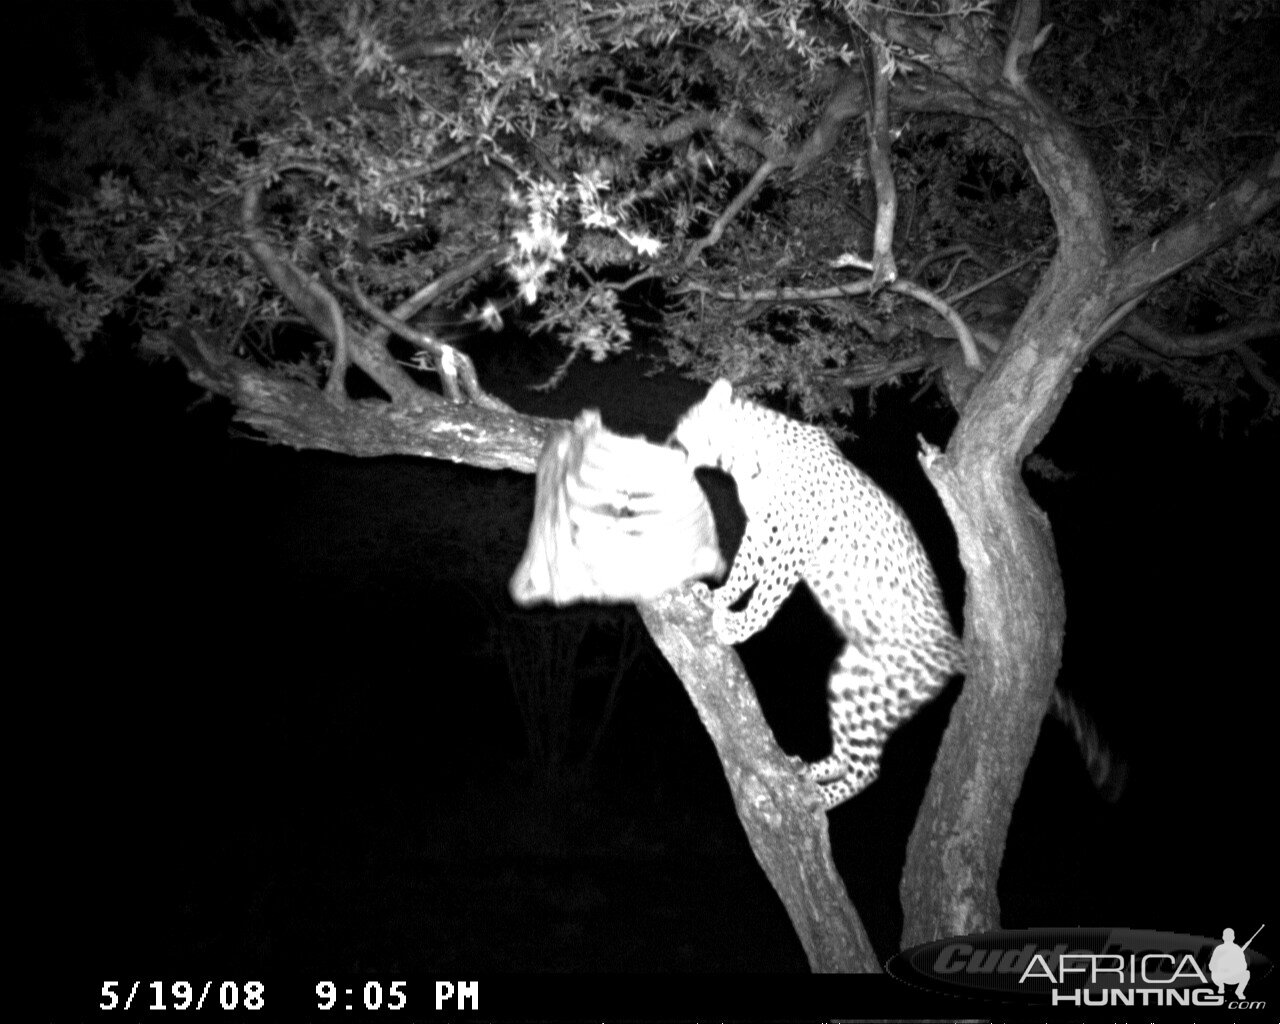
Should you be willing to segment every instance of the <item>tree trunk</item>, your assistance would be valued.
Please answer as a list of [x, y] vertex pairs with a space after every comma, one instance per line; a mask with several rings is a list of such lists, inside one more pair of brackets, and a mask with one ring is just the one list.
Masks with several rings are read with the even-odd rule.
[[811, 793], [793, 763], [778, 746], [764, 718], [751, 685], [735, 652], [714, 640], [710, 629], [710, 607], [687, 588], [638, 607], [657, 645], [678, 674], [714, 744], [754, 855], [783, 903], [813, 972], [879, 972], [879, 962], [832, 859], [826, 815], [810, 808]]
[[1079, 236], [1074, 247], [1063, 246], [1004, 348], [975, 390], [944, 455], [925, 453], [924, 466], [955, 526], [966, 579], [966, 630], [969, 670], [911, 838], [901, 886], [904, 915], [904, 947], [950, 935], [1000, 927], [996, 887], [1012, 813], [1060, 667], [1066, 616], [1060, 569], [1048, 517], [1034, 504], [1021, 479], [1021, 464], [1051, 424], [1087, 351], [1093, 330], [1110, 312], [1099, 272], [1106, 255], [1093, 244], [1091, 255], [1082, 255]]
[[[967, 579], [966, 626], [969, 672], [942, 746], [909, 845], [901, 886], [904, 946], [1000, 926], [997, 882], [1012, 814], [1060, 665], [1065, 625], [1065, 608], [1060, 570], [1047, 517], [1032, 501], [1021, 480], [1021, 464], [1049, 430], [1087, 356], [1155, 285], [1257, 220], [1280, 203], [1280, 153], [1259, 163], [1218, 199], [1153, 240], [1143, 239], [1117, 259], [1110, 239], [1108, 211], [1091, 160], [1073, 129], [1028, 85], [999, 82], [987, 86], [984, 115], [1018, 140], [1050, 204], [1059, 239], [1058, 252], [1002, 350], [973, 390], [944, 456], [926, 452], [924, 464], [955, 526]], [[963, 100], [972, 114], [972, 93]]]
[[[1012, 814], [1060, 665], [1065, 625], [1065, 607], [1060, 569], [1047, 517], [1032, 501], [1021, 479], [1021, 465], [1051, 426], [1100, 327], [1114, 310], [1104, 285], [1112, 250], [1106, 206], [1090, 157], [1075, 132], [1007, 60], [1001, 69], [994, 49], [942, 48], [932, 89], [904, 95], [905, 105], [985, 118], [1018, 141], [1049, 202], [1059, 239], [1058, 252], [1007, 341], [969, 395], [945, 456], [925, 452], [924, 466], [954, 524], [967, 580], [965, 636], [969, 669], [910, 840], [901, 884], [904, 947], [946, 936], [999, 927], [1000, 914], [996, 888]], [[916, 45], [940, 45], [940, 36]]]
[[1033, 503], [1012, 460], [998, 454], [990, 424], [973, 428], [986, 441], [982, 449], [950, 465], [940, 458], [925, 457], [926, 469], [956, 527], [961, 557], [968, 574], [966, 612], [970, 667], [962, 695], [954, 709], [910, 841], [900, 889], [904, 915], [903, 948], [941, 937], [999, 928], [1000, 916], [996, 887], [1013, 810], [1061, 662], [1066, 610], [1057, 556], [1047, 516]]

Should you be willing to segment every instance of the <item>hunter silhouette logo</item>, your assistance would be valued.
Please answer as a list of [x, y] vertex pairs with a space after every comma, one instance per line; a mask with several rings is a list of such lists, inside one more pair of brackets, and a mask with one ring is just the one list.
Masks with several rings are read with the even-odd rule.
[[1234, 929], [1225, 928], [1221, 940], [1190, 934], [1120, 928], [1079, 928], [998, 931], [943, 939], [901, 952], [886, 964], [887, 973], [903, 982], [949, 995], [982, 996], [999, 1001], [1082, 1008], [1220, 1007], [1235, 1010], [1265, 1010], [1266, 1000], [1246, 999], [1246, 987], [1269, 974], [1271, 962], [1250, 946], [1266, 925], [1259, 927], [1242, 946], [1236, 943]]
[[1236, 985], [1235, 993], [1236, 999], [1243, 999], [1245, 988], [1251, 977], [1244, 952], [1265, 926], [1264, 924], [1241, 946], [1237, 946], [1234, 941], [1235, 935], [1234, 930], [1228, 927], [1223, 930], [1223, 941], [1213, 952], [1209, 965], [1211, 980], [1216, 985], [1219, 995], [1223, 994], [1227, 985]]

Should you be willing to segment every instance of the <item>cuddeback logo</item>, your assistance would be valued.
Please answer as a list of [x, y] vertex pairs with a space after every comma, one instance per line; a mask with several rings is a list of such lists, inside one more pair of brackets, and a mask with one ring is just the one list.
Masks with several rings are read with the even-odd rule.
[[1123, 929], [1047, 929], [991, 932], [936, 941], [901, 952], [886, 964], [887, 973], [901, 981], [936, 992], [1013, 1002], [1072, 1007], [1221, 1007], [1233, 1009], [1265, 1009], [1266, 1001], [1246, 997], [1246, 990], [1270, 972], [1271, 962], [1251, 946], [1261, 927], [1242, 945], [1237, 945], [1233, 929], [1225, 928], [1220, 939], [1177, 933]]

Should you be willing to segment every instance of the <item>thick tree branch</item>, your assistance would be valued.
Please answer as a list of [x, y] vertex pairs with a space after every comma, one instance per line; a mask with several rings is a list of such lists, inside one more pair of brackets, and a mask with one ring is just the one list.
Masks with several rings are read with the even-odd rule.
[[1250, 345], [1251, 340], [1280, 339], [1280, 321], [1257, 321], [1199, 335], [1170, 333], [1135, 312], [1125, 318], [1105, 345], [1106, 354], [1146, 365], [1177, 383], [1230, 396], [1240, 396], [1245, 393], [1238, 382], [1243, 374], [1250, 378], [1273, 406], [1280, 406], [1280, 385]]
[[1117, 329], [1151, 351], [1169, 359], [1196, 359], [1227, 352], [1238, 352], [1249, 342], [1263, 340], [1280, 340], [1280, 321], [1268, 320], [1250, 322], [1199, 334], [1169, 332], [1142, 315], [1135, 313], [1125, 319]]
[[[1104, 358], [1144, 365], [1153, 374], [1163, 377], [1184, 388], [1193, 388], [1203, 393], [1218, 393], [1231, 398], [1246, 397], [1239, 380], [1245, 375], [1253, 376], [1243, 362], [1232, 354], [1223, 354], [1210, 357], [1206, 360], [1170, 359], [1136, 342], [1123, 333], [1116, 333], [1106, 344], [1102, 350]], [[1265, 379], [1258, 381], [1265, 392], [1276, 393], [1276, 382]]]
[[1280, 149], [1257, 163], [1215, 200], [1151, 240], [1146, 240], [1132, 247], [1117, 260], [1108, 280], [1108, 296], [1116, 307], [1146, 294], [1157, 284], [1226, 242], [1275, 209], [1280, 202]]
[[546, 436], [559, 422], [510, 412], [439, 402], [425, 414], [376, 400], [333, 402], [311, 384], [266, 371], [246, 361], [230, 357], [186, 328], [171, 333], [174, 348], [195, 384], [231, 400], [235, 420], [257, 429], [271, 440], [300, 449], [320, 449], [361, 457], [404, 455], [440, 459], [483, 468], [533, 472]]
[[904, 911], [903, 944], [999, 926], [999, 903], [996, 884], [1014, 806], [1061, 663], [1065, 604], [1052, 532], [1026, 492], [1021, 463], [1051, 425], [1088, 350], [1086, 334], [1115, 308], [1098, 301], [1112, 253], [1107, 206], [1089, 154], [1073, 130], [1026, 80], [1005, 78], [1004, 55], [989, 36], [957, 25], [886, 15], [877, 19], [877, 32], [920, 56], [919, 73], [893, 96], [900, 108], [955, 113], [987, 119], [1018, 142], [1047, 197], [1058, 234], [1058, 250], [1007, 341], [971, 390], [959, 389], [964, 412], [944, 456], [928, 451], [922, 462], [954, 525], [967, 580], [965, 619], [969, 669], [912, 835], [900, 890]]
[[782, 902], [814, 972], [876, 972], [880, 964], [832, 860], [827, 817], [808, 810], [805, 786], [792, 761], [778, 746], [736, 652], [716, 642], [711, 634], [709, 605], [688, 587], [638, 605], [638, 609], [658, 648], [679, 674], [722, 762], [734, 801], [753, 853]]

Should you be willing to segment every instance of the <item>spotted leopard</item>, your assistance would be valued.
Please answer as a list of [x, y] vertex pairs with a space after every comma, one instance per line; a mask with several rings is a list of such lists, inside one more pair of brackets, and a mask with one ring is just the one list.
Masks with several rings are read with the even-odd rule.
[[[716, 466], [733, 476], [748, 522], [726, 582], [713, 595], [713, 629], [722, 643], [739, 643], [763, 629], [796, 584], [803, 579], [847, 642], [832, 668], [829, 683], [829, 709], [833, 749], [831, 755], [805, 767], [805, 775], [818, 785], [827, 810], [855, 796], [876, 778], [887, 735], [939, 691], [950, 676], [965, 672], [965, 651], [950, 622], [933, 569], [906, 515], [873, 481], [846, 460], [823, 431], [734, 396], [730, 384], [722, 379], [681, 420], [671, 440], [685, 450], [690, 466]], [[1119, 800], [1127, 780], [1127, 764], [1112, 753], [1089, 717], [1066, 693], [1055, 688], [1049, 710], [1072, 732], [1094, 786], [1107, 801]], [[750, 590], [751, 594], [741, 611], [731, 608]]]
[[[828, 697], [833, 753], [804, 770], [819, 787], [827, 810], [853, 797], [877, 777], [881, 752], [890, 733], [964, 668], [964, 650], [946, 611], [939, 583], [922, 545], [903, 511], [867, 476], [846, 460], [825, 432], [733, 395], [730, 383], [718, 379], [705, 398], [684, 415], [671, 439], [696, 467], [717, 467], [733, 477], [747, 520], [746, 530], [726, 582], [713, 593], [713, 628], [720, 642], [737, 644], [763, 629], [796, 584], [803, 579], [847, 642], [831, 670]], [[731, 607], [754, 587], [741, 611]]]

